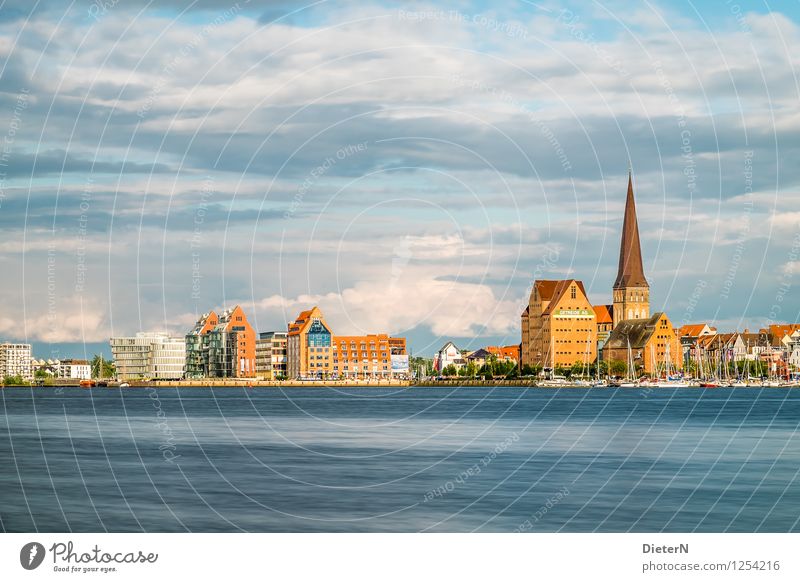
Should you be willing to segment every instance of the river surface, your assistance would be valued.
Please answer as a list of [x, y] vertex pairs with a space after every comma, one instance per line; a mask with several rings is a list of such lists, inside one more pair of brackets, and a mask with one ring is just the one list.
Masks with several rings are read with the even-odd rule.
[[0, 528], [5, 531], [140, 531], [381, 532], [385, 531], [756, 532], [800, 531], [800, 389], [683, 389], [371, 388], [326, 389], [316, 388], [266, 388], [96, 389], [8, 388], [0, 390]]

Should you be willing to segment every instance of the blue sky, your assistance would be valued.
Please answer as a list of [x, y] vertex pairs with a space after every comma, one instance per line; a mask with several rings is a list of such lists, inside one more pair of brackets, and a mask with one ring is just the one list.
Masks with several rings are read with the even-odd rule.
[[318, 303], [337, 333], [382, 332], [407, 335], [415, 353], [429, 354], [450, 338], [463, 347], [519, 342], [519, 318], [533, 278], [582, 278], [596, 304], [610, 301], [629, 160], [633, 165], [644, 256], [654, 310], [666, 310], [674, 322], [708, 321], [726, 330], [800, 318], [796, 281], [800, 243], [799, 138], [800, 3], [751, 2], [589, 3], [390, 2], [208, 2], [78, 2], [4, 3], [0, 9], [0, 137], [4, 144], [0, 186], [0, 268], [4, 272], [0, 338], [32, 341], [39, 355], [82, 355], [104, 349], [109, 335], [163, 329], [182, 334], [201, 312], [241, 303], [259, 331], [280, 329], [302, 309]]

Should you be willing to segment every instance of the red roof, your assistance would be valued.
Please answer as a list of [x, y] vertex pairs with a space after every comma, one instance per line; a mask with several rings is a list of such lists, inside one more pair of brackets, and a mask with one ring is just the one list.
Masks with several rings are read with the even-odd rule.
[[596, 320], [598, 324], [613, 323], [613, 305], [597, 305], [592, 307], [596, 316]]

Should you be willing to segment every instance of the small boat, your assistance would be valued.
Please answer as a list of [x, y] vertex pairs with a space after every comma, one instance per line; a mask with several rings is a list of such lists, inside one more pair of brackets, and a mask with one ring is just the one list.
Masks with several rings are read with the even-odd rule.
[[79, 387], [89, 389], [96, 386], [97, 385], [95, 381], [93, 380], [81, 380], [79, 383]]
[[688, 383], [682, 379], [662, 379], [657, 381], [654, 385], [660, 388], [670, 388], [689, 387], [689, 383]]
[[126, 382], [122, 382], [124, 383], [120, 383], [118, 387], [121, 388], [129, 388], [130, 386], [130, 384]]

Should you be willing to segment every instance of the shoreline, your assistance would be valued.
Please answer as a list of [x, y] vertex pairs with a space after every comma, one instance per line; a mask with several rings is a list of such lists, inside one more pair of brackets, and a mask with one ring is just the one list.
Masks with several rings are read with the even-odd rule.
[[95, 386], [82, 386], [75, 382], [41, 385], [0, 385], [0, 389], [11, 388], [59, 389], [63, 388], [102, 389], [182, 388], [364, 388], [417, 387], [421, 388], [456, 387], [468, 388], [473, 387], [487, 388], [514, 387], [549, 389], [573, 388], [592, 390], [622, 389], [624, 390], [689, 389], [693, 390], [702, 389], [734, 388], [739, 389], [800, 388], [797, 384], [741, 386], [724, 385], [709, 387], [691, 385], [687, 386], [658, 386], [646, 384], [631, 386], [590, 386], [575, 383], [549, 384], [531, 380], [509, 379], [487, 380], [444, 380], [413, 382], [409, 380], [365, 381], [342, 380], [296, 381], [269, 381], [216, 379], [210, 380], [153, 381], [129, 381], [127, 386], [121, 387], [118, 381], [101, 381]]

